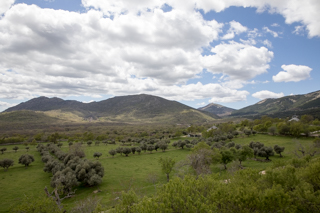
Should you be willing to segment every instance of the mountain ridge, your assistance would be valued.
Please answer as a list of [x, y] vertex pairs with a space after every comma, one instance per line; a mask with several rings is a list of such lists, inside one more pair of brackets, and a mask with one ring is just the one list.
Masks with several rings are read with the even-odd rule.
[[286, 112], [305, 111], [307, 110], [320, 108], [320, 90], [306, 94], [292, 95], [286, 96], [279, 98], [270, 98], [262, 100], [254, 104], [232, 112], [230, 116], [248, 116], [265, 115], [282, 114]]
[[187, 106], [176, 101], [172, 101], [156, 96], [144, 94], [136, 95], [118, 96], [97, 102], [84, 103], [82, 102], [71, 100], [65, 100], [55, 97], [49, 98], [41, 96], [19, 104], [4, 111], [6, 113], [17, 111], [26, 110], [45, 112], [54, 112], [61, 111], [61, 113], [72, 113], [84, 119], [98, 120], [103, 121], [136, 121], [134, 120], [159, 121], [186, 122], [192, 122], [191, 118], [203, 122], [207, 120], [220, 118], [216, 115], [211, 113], [200, 111], [191, 107]]
[[222, 117], [226, 116], [231, 115], [232, 112], [236, 110], [234, 109], [220, 105], [220, 104], [211, 103], [203, 107], [198, 108], [198, 110], [206, 111], [212, 113], [213, 113], [221, 117]]

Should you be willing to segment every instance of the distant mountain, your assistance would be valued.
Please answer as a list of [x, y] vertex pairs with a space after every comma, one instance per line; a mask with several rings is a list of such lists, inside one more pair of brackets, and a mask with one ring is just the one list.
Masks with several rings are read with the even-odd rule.
[[243, 116], [276, 115], [282, 115], [289, 116], [298, 112], [298, 114], [307, 114], [307, 112], [311, 112], [318, 113], [320, 106], [320, 91], [314, 92], [302, 95], [293, 95], [275, 99], [266, 99], [259, 102], [253, 105], [232, 112], [231, 116]]
[[199, 110], [206, 111], [217, 115], [221, 117], [227, 116], [232, 114], [231, 113], [236, 109], [229, 108], [218, 104], [211, 103], [203, 107], [197, 109]]
[[48, 115], [61, 119], [63, 117], [68, 120], [68, 116], [61, 116], [67, 114], [74, 117], [77, 116], [80, 118], [86, 119], [113, 122], [134, 122], [138, 121], [157, 122], [185, 122], [190, 123], [199, 122], [203, 122], [207, 120], [213, 120], [219, 118], [217, 115], [210, 113], [197, 110], [175, 101], [170, 101], [160, 97], [142, 94], [141, 95], [119, 96], [98, 102], [84, 103], [76, 101], [65, 100], [57, 98], [38, 97], [22, 103], [16, 106], [7, 109], [3, 112], [10, 112], [23, 110], [40, 111], [44, 112]]

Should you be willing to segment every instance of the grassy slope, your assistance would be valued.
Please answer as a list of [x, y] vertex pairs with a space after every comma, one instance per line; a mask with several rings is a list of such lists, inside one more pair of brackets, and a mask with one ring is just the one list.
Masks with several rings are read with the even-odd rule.
[[[135, 188], [142, 195], [151, 195], [155, 190], [154, 186], [146, 180], [149, 173], [154, 173], [158, 175], [160, 184], [166, 182], [166, 177], [161, 171], [158, 161], [159, 157], [171, 157], [179, 161], [185, 159], [190, 152], [189, 150], [174, 149], [170, 145], [170, 150], [165, 152], [155, 151], [151, 154], [142, 152], [141, 156], [137, 154], [132, 154], [128, 157], [121, 156], [118, 154], [113, 158], [109, 156], [108, 151], [115, 148], [119, 145], [105, 145], [101, 144], [98, 146], [93, 145], [90, 147], [84, 145], [87, 158], [93, 160], [93, 153], [98, 151], [103, 154], [99, 160], [103, 165], [105, 169], [105, 175], [103, 179], [103, 183], [98, 187], [85, 188], [79, 187], [74, 198], [70, 199], [64, 201], [64, 206], [68, 209], [72, 208], [75, 202], [93, 194], [93, 190], [99, 189], [103, 191], [96, 195], [101, 199], [103, 206], [110, 206], [114, 204], [114, 200], [122, 190], [128, 189], [130, 186]], [[11, 146], [4, 146], [9, 149], [2, 156], [0, 153], [0, 159], [7, 158], [14, 159], [15, 165], [6, 172], [1, 168], [0, 171], [0, 196], [4, 204], [0, 206], [0, 212], [7, 212], [11, 204], [17, 204], [22, 196], [26, 195], [43, 193], [44, 186], [50, 186], [50, 174], [43, 172], [43, 165], [39, 153], [36, 152], [33, 146], [29, 152], [34, 155], [36, 161], [32, 164], [30, 168], [26, 169], [22, 165], [16, 164], [20, 155], [26, 152], [24, 146], [19, 146], [19, 153], [14, 153]], [[259, 141], [265, 144], [265, 146], [273, 146], [276, 144], [287, 147], [283, 154], [285, 158], [281, 158], [277, 155], [271, 157], [271, 160], [287, 160], [293, 157], [292, 151], [296, 148], [296, 142], [290, 137], [259, 135], [234, 139], [235, 143], [246, 145], [253, 141]], [[273, 163], [263, 163], [251, 160], [243, 162], [244, 167], [250, 167], [264, 170]], [[221, 178], [227, 178], [228, 174], [224, 170], [220, 170], [220, 165], [214, 165], [212, 171], [221, 173]], [[298, 140], [303, 144], [312, 144], [312, 139], [303, 138]], [[67, 151], [68, 147], [64, 141], [63, 151]]]

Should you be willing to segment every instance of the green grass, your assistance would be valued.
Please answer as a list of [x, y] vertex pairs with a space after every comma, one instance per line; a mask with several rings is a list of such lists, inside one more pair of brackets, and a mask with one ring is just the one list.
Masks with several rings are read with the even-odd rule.
[[[166, 182], [166, 176], [161, 173], [161, 169], [158, 163], [159, 157], [170, 157], [178, 161], [184, 160], [191, 150], [186, 149], [175, 149], [169, 145], [170, 150], [163, 152], [160, 150], [151, 153], [142, 151], [141, 155], [132, 153], [127, 157], [117, 154], [114, 158], [109, 155], [108, 151], [119, 146], [119, 144], [115, 145], [105, 145], [101, 143], [99, 146], [94, 145], [88, 146], [84, 144], [85, 151], [87, 159], [94, 160], [93, 156], [94, 152], [99, 152], [103, 153], [99, 160], [105, 169], [105, 174], [101, 185], [93, 187], [78, 187], [74, 198], [63, 200], [64, 208], [71, 209], [75, 204], [75, 202], [83, 199], [90, 195], [99, 197], [103, 206], [109, 207], [115, 204], [114, 199], [120, 195], [121, 191], [133, 188], [141, 195], [152, 195], [156, 190], [153, 184], [147, 181], [148, 174], [153, 173], [159, 177], [157, 184], [162, 184]], [[20, 145], [17, 154], [12, 149], [14, 145], [8, 146], [0, 146], [8, 149], [2, 156], [0, 153], [0, 159], [9, 158], [15, 160], [15, 165], [9, 168], [6, 172], [0, 167], [0, 195], [2, 202], [0, 208], [0, 212], [8, 212], [10, 205], [19, 204], [19, 199], [26, 195], [44, 195], [43, 190], [45, 186], [49, 187], [51, 175], [43, 171], [44, 164], [41, 161], [41, 157], [34, 147], [30, 147], [29, 153], [35, 157], [35, 161], [27, 169], [22, 165], [18, 164], [18, 159], [22, 154], [27, 153], [24, 146]], [[278, 154], [269, 158], [272, 160], [286, 160], [290, 159], [295, 155], [291, 152], [296, 148], [296, 141], [290, 137], [262, 135], [254, 135], [256, 136], [234, 138], [233, 140], [236, 144], [247, 145], [252, 141], [258, 141], [263, 143], [267, 146], [273, 146], [277, 144], [281, 146], [285, 146], [285, 150], [281, 159]], [[272, 162], [264, 163], [251, 160], [244, 161], [242, 166], [263, 170], [272, 165]], [[213, 165], [213, 172], [220, 173], [222, 179], [227, 178], [228, 173], [220, 168], [220, 165]], [[302, 138], [298, 141], [303, 144], [312, 144], [312, 138]], [[69, 149], [66, 141], [61, 149], [66, 152]], [[94, 195], [93, 192], [98, 189], [102, 191]]]

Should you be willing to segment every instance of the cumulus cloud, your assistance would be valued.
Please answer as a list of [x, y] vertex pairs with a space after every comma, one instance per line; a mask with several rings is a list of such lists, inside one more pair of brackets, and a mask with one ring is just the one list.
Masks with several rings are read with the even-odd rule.
[[258, 92], [257, 92], [253, 94], [252, 95], [252, 96], [261, 100], [267, 99], [268, 98], [280, 98], [284, 96], [285, 95], [281, 92], [282, 93], [275, 93], [267, 90], [263, 90]]
[[16, 0], [2, 0], [4, 1], [0, 1], [0, 18], [1, 16], [1, 15], [5, 13], [12, 5], [15, 1]]
[[274, 82], [291, 82], [289, 81], [298, 82], [304, 80], [310, 77], [310, 73], [312, 70], [310, 67], [301, 65], [296, 65], [293, 64], [289, 65], [282, 65], [281, 68], [285, 71], [281, 71], [276, 75], [272, 77]]
[[239, 43], [232, 41], [228, 43], [222, 43], [218, 45], [211, 49], [212, 55], [207, 56], [203, 57], [202, 62], [204, 66], [210, 72], [214, 74], [222, 73], [228, 76], [228, 80], [248, 80], [254, 78], [254, 77], [263, 73], [266, 73], [269, 68], [269, 63], [273, 57], [273, 52], [264, 47], [258, 48], [247, 44]]
[[244, 26], [240, 24], [240, 23], [233, 20], [233, 21], [230, 22], [230, 27], [226, 34], [221, 38], [224, 39], [232, 39], [236, 36], [234, 35], [238, 35], [247, 31], [248, 30], [247, 27]]

